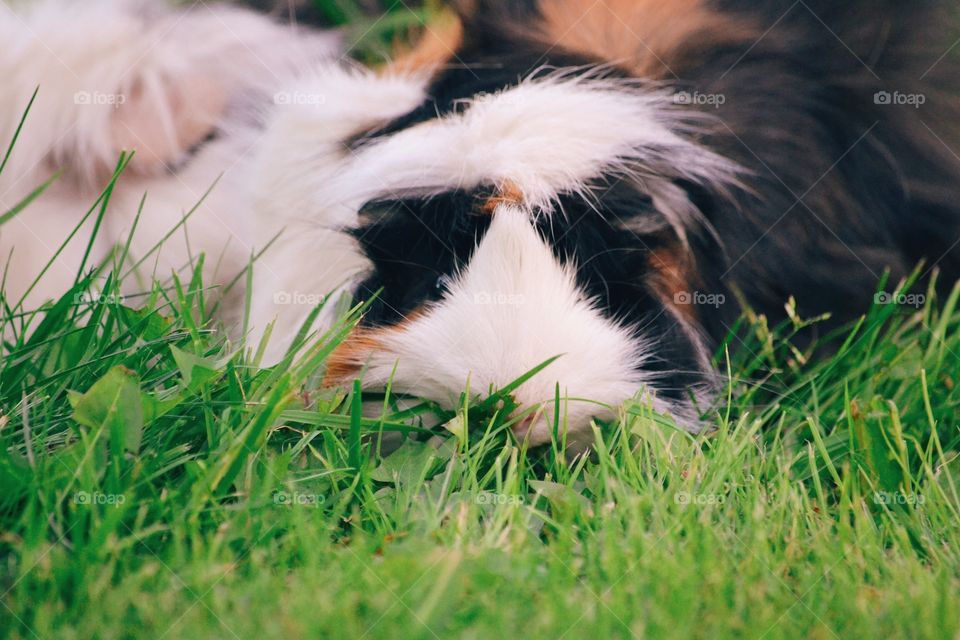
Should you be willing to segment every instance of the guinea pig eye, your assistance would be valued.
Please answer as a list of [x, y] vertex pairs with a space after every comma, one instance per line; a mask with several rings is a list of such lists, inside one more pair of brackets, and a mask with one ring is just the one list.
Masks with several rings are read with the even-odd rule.
[[442, 275], [436, 280], [435, 287], [436, 291], [442, 293], [448, 291], [451, 287], [453, 283], [453, 279], [446, 275]]

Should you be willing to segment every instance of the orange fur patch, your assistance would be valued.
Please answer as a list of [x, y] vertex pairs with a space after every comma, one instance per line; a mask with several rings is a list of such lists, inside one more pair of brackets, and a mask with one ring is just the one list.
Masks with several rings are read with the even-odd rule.
[[522, 190], [515, 184], [511, 182], [507, 182], [499, 188], [498, 193], [486, 201], [482, 207], [482, 211], [488, 215], [492, 215], [500, 205], [521, 205], [525, 199]]
[[332, 353], [327, 362], [327, 367], [322, 386], [335, 386], [346, 382], [357, 377], [372, 352], [382, 348], [382, 344], [373, 330], [358, 328]]
[[691, 296], [694, 288], [690, 259], [681, 247], [661, 249], [653, 252], [648, 259], [648, 264], [655, 273], [651, 281], [654, 289], [660, 297], [662, 302], [677, 313], [682, 318], [690, 322], [696, 322], [696, 307], [685, 300]]
[[452, 11], [446, 11], [426, 25], [424, 34], [412, 49], [400, 55], [385, 68], [387, 72], [408, 73], [423, 70], [429, 71], [449, 63], [455, 56], [462, 43], [464, 35], [464, 29], [461, 20]]
[[620, 65], [635, 75], [654, 79], [673, 78], [681, 73], [687, 56], [720, 44], [750, 42], [756, 38], [755, 29], [742, 21], [709, 8], [704, 0], [541, 0], [540, 4], [544, 19], [542, 38], [550, 45]]
[[322, 384], [327, 387], [340, 385], [357, 378], [372, 354], [385, 348], [384, 338], [392, 333], [403, 332], [408, 324], [412, 323], [424, 313], [419, 309], [409, 314], [397, 325], [373, 329], [362, 327], [356, 328], [332, 353], [327, 362], [327, 368]]

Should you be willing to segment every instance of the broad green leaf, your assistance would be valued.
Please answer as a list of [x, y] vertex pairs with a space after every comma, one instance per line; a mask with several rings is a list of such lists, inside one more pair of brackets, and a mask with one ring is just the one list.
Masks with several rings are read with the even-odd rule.
[[412, 486], [426, 476], [434, 462], [440, 459], [440, 453], [433, 447], [428, 444], [415, 441], [407, 441], [398, 449], [382, 461], [381, 465], [371, 472], [371, 478], [377, 482], [393, 483], [399, 486]]
[[186, 387], [191, 390], [195, 391], [222, 375], [224, 364], [189, 353], [171, 345], [170, 348]]
[[903, 473], [897, 461], [899, 445], [895, 444], [900, 436], [885, 428], [883, 418], [884, 414], [889, 415], [877, 402], [873, 402], [874, 411], [869, 415], [864, 415], [861, 405], [855, 401], [851, 404], [855, 441], [862, 460], [861, 470], [874, 480], [880, 489], [886, 491], [897, 491], [903, 480]]
[[136, 374], [123, 366], [114, 366], [84, 394], [71, 396], [71, 401], [74, 410], [73, 419], [81, 425], [94, 429], [105, 427], [110, 434], [111, 442], [118, 449], [122, 448], [134, 453], [139, 451], [145, 419], [144, 400]]

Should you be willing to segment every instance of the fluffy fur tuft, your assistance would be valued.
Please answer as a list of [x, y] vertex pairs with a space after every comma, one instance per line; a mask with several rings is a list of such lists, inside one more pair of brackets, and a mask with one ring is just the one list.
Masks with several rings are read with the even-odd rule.
[[[38, 93], [9, 164], [0, 179], [0, 211], [9, 209], [58, 170], [64, 174], [32, 207], [0, 229], [0, 256], [10, 263], [6, 295], [11, 304], [17, 303], [92, 203], [114, 168], [122, 150], [136, 153], [118, 188], [91, 257], [94, 262], [104, 261], [114, 244], [124, 243], [145, 191], [149, 194], [132, 250], [134, 260], [144, 258], [154, 244], [176, 227], [182, 215], [195, 206], [223, 172], [242, 174], [238, 161], [249, 153], [250, 141], [238, 136], [211, 142], [241, 105], [269, 100], [283, 80], [336, 50], [336, 37], [318, 34], [296, 34], [255, 14], [219, 5], [198, 5], [180, 10], [144, 0], [43, 0], [12, 8], [0, 3], [0, 37], [5, 43], [0, 68], [5, 84], [0, 100], [0, 139], [10, 140], [35, 88]], [[244, 202], [244, 181], [238, 178], [235, 185], [214, 192], [185, 226], [145, 268], [162, 278], [188, 265], [198, 252], [207, 251], [212, 266], [222, 259], [219, 277], [228, 280], [244, 265], [252, 250], [249, 204]], [[24, 304], [29, 310], [67, 289], [75, 276], [91, 229], [85, 227], [64, 250]]]
[[[709, 355], [732, 331], [742, 300], [776, 324], [791, 296], [805, 317], [831, 312], [835, 326], [866, 310], [885, 269], [898, 280], [923, 258], [944, 271], [944, 287], [960, 277], [960, 168], [954, 64], [938, 41], [939, 25], [956, 23], [945, 2], [743, 0], [599, 0], [473, 0], [461, 3], [459, 22], [446, 22], [419, 48], [384, 73], [316, 60], [325, 40], [289, 33], [261, 17], [222, 8], [173, 11], [156, 4], [60, 1], [3, 16], [0, 35], [13, 44], [0, 58], [9, 87], [0, 101], [8, 138], [38, 79], [42, 94], [0, 189], [1, 211], [58, 166], [70, 177], [0, 232], [3, 255], [11, 252], [14, 296], [35, 272], [122, 147], [137, 146], [138, 159], [115, 193], [96, 260], [127, 234], [144, 190], [150, 192], [133, 253], [143, 257], [226, 168], [220, 184], [155, 260], [159, 274], [185, 266], [201, 251], [223, 258], [214, 283], [230, 282], [252, 253], [265, 251], [254, 266], [253, 338], [274, 327], [268, 358], [278, 361], [319, 302], [345, 293], [370, 302], [361, 325], [330, 361], [328, 381], [342, 381], [363, 373], [365, 382], [453, 404], [468, 381], [478, 394], [502, 387], [553, 356], [560, 358], [515, 392], [522, 405], [542, 408], [542, 420], [517, 429], [538, 443], [549, 436], [551, 403], [559, 383], [573, 443], [588, 442], [592, 417], [612, 417], [618, 404], [638, 393], [691, 430], [698, 430], [697, 410], [714, 387]], [[33, 302], [65, 289], [80, 260], [80, 242], [66, 250]], [[332, 303], [314, 328], [330, 324]]]

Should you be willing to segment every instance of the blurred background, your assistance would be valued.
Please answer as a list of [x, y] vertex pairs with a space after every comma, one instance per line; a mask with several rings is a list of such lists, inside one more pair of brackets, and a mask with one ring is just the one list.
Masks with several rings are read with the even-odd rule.
[[350, 55], [368, 63], [385, 62], [395, 49], [412, 40], [421, 32], [428, 19], [442, 8], [445, 0], [241, 0], [242, 3], [283, 18], [295, 20], [299, 23], [342, 29], [346, 35], [345, 43]]

